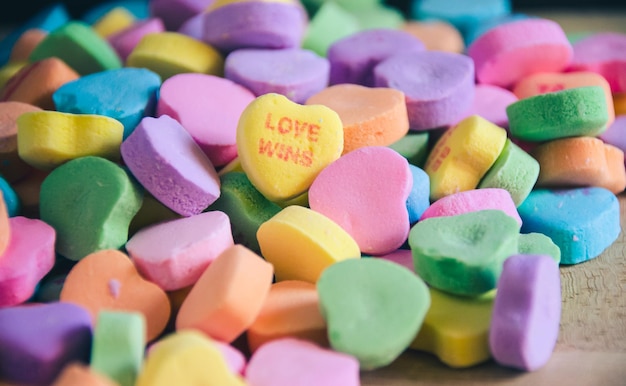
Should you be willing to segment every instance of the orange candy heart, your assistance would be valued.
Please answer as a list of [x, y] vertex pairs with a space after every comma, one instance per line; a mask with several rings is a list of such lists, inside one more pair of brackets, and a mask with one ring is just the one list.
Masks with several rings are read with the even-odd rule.
[[120, 251], [108, 249], [92, 253], [80, 260], [71, 270], [67, 276], [60, 295], [60, 300], [77, 304], [86, 308], [91, 313], [94, 326], [100, 309], [141, 312], [147, 321], [146, 340], [150, 341], [158, 337], [165, 328], [171, 314], [171, 307], [166, 293], [155, 284], [145, 280], [139, 274], [129, 257]]

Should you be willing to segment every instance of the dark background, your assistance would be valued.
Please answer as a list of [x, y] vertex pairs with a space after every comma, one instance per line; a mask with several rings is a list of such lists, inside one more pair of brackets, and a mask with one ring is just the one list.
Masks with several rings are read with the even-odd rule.
[[[12, 3], [10, 12], [8, 7], [4, 7], [0, 13], [0, 23], [14, 25], [18, 25], [26, 20], [47, 6], [54, 4], [61, 3], [65, 4], [72, 17], [79, 18], [88, 10], [97, 5], [109, 2], [104, 0], [67, 0], [63, 1], [45, 0], [24, 0]], [[521, 0], [517, 1], [513, 0], [513, 12], [521, 12], [527, 9], [549, 8], [582, 9], [594, 9], [618, 7], [626, 8], [626, 0]], [[386, 0], [385, 2], [401, 10], [407, 15], [412, 0]]]

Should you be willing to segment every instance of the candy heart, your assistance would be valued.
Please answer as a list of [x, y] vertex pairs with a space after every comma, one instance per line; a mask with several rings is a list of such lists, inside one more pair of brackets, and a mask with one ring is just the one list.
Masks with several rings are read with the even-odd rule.
[[42, 220], [54, 227], [57, 233], [56, 252], [71, 260], [78, 260], [94, 251], [111, 248], [116, 249], [124, 245], [127, 240], [130, 221], [140, 208], [142, 199], [142, 188], [133, 180], [125, 170], [115, 163], [100, 157], [90, 156], [76, 159], [58, 167], [47, 176], [41, 185], [40, 194], [40, 215]]
[[257, 98], [245, 109], [240, 118], [237, 130], [237, 148], [242, 167], [255, 187], [271, 201], [283, 201], [297, 196], [305, 192], [322, 169], [335, 160], [339, 158], [343, 150], [343, 126], [338, 114], [329, 108], [321, 105], [303, 106], [290, 101], [287, 97], [274, 93], [268, 93]]
[[198, 331], [192, 330], [184, 330], [172, 334], [159, 341], [148, 353], [142, 370], [136, 382], [136, 386], [167, 386], [176, 384], [185, 385], [226, 386], [244, 386], [245, 384], [241, 377], [231, 372], [219, 348], [210, 338]]
[[146, 321], [146, 341], [150, 341], [158, 336], [164, 329], [168, 321], [171, 310], [169, 300], [165, 292], [155, 284], [145, 280], [139, 274], [129, 257], [118, 250], [103, 250], [88, 255], [74, 265], [67, 276], [59, 300], [81, 305], [91, 312], [92, 324], [96, 324], [99, 312], [105, 310], [133, 311], [143, 314]]
[[115, 119], [101, 115], [64, 113], [55, 111], [37, 111], [22, 114], [17, 120], [18, 130], [17, 138], [18, 142], [18, 154], [27, 163], [41, 170], [50, 170], [70, 160], [85, 156], [99, 156], [116, 161], [120, 159], [120, 147], [124, 130], [122, 123]]
[[406, 202], [412, 186], [412, 176], [407, 160], [394, 150], [383, 146], [369, 146], [360, 148], [346, 154], [323, 170], [314, 181], [309, 190], [309, 204], [311, 209], [324, 215], [334, 221], [353, 237], [359, 246], [361, 252], [376, 255], [388, 253], [398, 248], [405, 242], [410, 228]]
[[66, 364], [76, 361], [88, 364], [92, 335], [90, 316], [85, 309], [77, 305], [59, 302], [54, 302], [47, 304], [37, 304], [0, 309], [0, 379], [4, 381], [13, 382], [21, 384], [50, 384]]

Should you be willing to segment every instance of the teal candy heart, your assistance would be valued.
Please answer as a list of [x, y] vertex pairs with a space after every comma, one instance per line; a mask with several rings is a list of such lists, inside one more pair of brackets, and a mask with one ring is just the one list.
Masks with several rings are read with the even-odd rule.
[[105, 249], [119, 249], [127, 242], [130, 222], [142, 204], [143, 191], [139, 184], [120, 166], [104, 158], [93, 156], [88, 156], [72, 160], [54, 169], [43, 181], [40, 192], [40, 218], [53, 227], [57, 233], [56, 252], [69, 259], [76, 261], [93, 252]]

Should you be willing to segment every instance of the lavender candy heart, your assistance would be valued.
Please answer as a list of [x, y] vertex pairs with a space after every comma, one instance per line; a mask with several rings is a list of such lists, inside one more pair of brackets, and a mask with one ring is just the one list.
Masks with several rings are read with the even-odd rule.
[[561, 308], [560, 274], [558, 264], [549, 255], [513, 255], [504, 261], [502, 272], [498, 281], [489, 334], [489, 346], [495, 361], [502, 365], [528, 371], [537, 370], [548, 361], [555, 347], [559, 331]]
[[308, 24], [308, 16], [302, 5], [298, 2], [282, 2], [248, 1], [227, 4], [206, 12], [204, 16], [204, 31], [202, 40], [224, 53], [228, 53], [236, 49], [245, 48], [293, 48], [301, 46]]
[[91, 316], [87, 310], [82, 307], [70, 303], [52, 302], [53, 303], [25, 305], [9, 308], [0, 309], [0, 380], [12, 383], [35, 385], [50, 385], [66, 364], [77, 361], [88, 364], [90, 355], [92, 336]]
[[129, 137], [122, 142], [121, 153], [124, 162], [133, 175], [141, 184], [148, 191], [163, 204], [180, 215], [189, 216], [200, 213], [216, 200], [220, 194], [220, 186], [219, 177], [213, 165], [190, 135], [179, 122], [167, 115], [163, 115], [157, 118], [149, 117], [144, 117]]
[[459, 121], [462, 116], [470, 107], [473, 101], [475, 92], [475, 80], [474, 64], [471, 58], [465, 55], [440, 51], [423, 51], [406, 53], [394, 55], [378, 64], [374, 69], [375, 86], [380, 87], [388, 87], [397, 89], [405, 93], [410, 125], [411, 130], [429, 130], [449, 126]]
[[340, 39], [331, 44], [327, 53], [327, 57], [330, 63], [330, 70], [329, 85], [345, 83], [352, 83], [370, 87], [374, 86], [373, 68], [382, 61], [398, 53], [411, 52], [420, 52], [425, 50], [425, 46], [419, 39], [405, 31], [381, 28], [364, 30]]
[[303, 104], [309, 97], [327, 87], [330, 67], [328, 60], [309, 50], [296, 48], [290, 49], [239, 49], [228, 55], [225, 62], [225, 77], [230, 80], [247, 88], [257, 96], [269, 93], [276, 93], [284, 95], [293, 102]]

